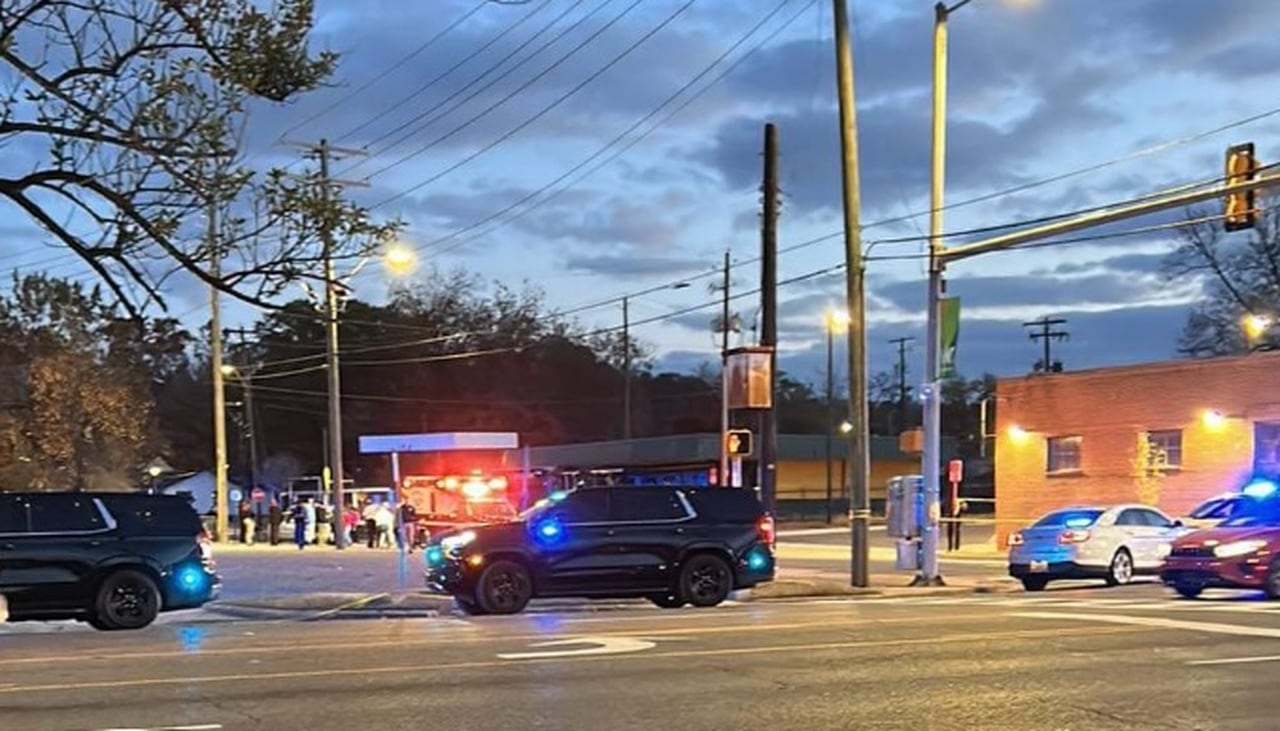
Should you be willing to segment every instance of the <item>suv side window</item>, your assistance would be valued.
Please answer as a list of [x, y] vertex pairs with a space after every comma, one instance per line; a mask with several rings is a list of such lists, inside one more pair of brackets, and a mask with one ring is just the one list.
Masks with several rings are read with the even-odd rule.
[[610, 502], [610, 521], [617, 522], [668, 521], [684, 519], [689, 515], [674, 490], [646, 488], [619, 488], [612, 491]]
[[559, 515], [561, 521], [567, 524], [574, 524], [604, 522], [608, 519], [609, 511], [609, 489], [587, 488], [575, 491], [569, 494], [553, 512]]
[[0, 534], [12, 534], [25, 533], [27, 529], [25, 503], [20, 497], [0, 494]]
[[73, 494], [30, 495], [27, 502], [30, 519], [30, 529], [32, 533], [84, 533], [105, 530], [107, 526], [100, 511], [92, 498]]

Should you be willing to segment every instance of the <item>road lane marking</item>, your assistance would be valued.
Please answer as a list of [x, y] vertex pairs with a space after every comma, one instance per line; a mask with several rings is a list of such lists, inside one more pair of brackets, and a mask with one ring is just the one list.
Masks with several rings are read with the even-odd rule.
[[[159, 651], [110, 653], [101, 649], [73, 655], [0, 659], [0, 666], [77, 662], [158, 659], [174, 657], [201, 657], [251, 655], [392, 647], [398, 648], [451, 646], [501, 642], [527, 642], [547, 639], [549, 632], [538, 633], [475, 635], [464, 637], [437, 637], [414, 640], [406, 639], [372, 640], [362, 642], [290, 644], [204, 649], [194, 652], [180, 649]], [[714, 627], [675, 627], [668, 629], [649, 629], [619, 630], [608, 634], [618, 636], [677, 636], [691, 634], [747, 633], [778, 630], [815, 629], [880, 624], [892, 624], [937, 622], [939, 618], [932, 616], [894, 617], [878, 619], [832, 612], [815, 618], [822, 621], [770, 622], [752, 622]], [[988, 618], [990, 613], [950, 614], [945, 619], [951, 621]]]
[[1272, 655], [1268, 656], [1240, 657], [1205, 660], [1187, 661], [1186, 665], [1204, 666], [1259, 663], [1268, 662], [1280, 661], [1280, 655]]
[[[685, 659], [766, 654], [807, 653], [837, 650], [971, 643], [1079, 636], [1098, 636], [1150, 632], [1148, 628], [1126, 627], [1073, 629], [1057, 627], [1043, 630], [1027, 630], [997, 633], [983, 632], [888, 640], [876, 640], [693, 650], [678, 650], [648, 653], [640, 655], [606, 655], [560, 658], [551, 662], [569, 664], [606, 661], [615, 663], [633, 659]], [[0, 695], [27, 693], [79, 691], [147, 687], [199, 685], [244, 682], [260, 684], [270, 680], [298, 680], [312, 678], [332, 678], [395, 674], [417, 678], [429, 673], [513, 667], [517, 665], [549, 662], [544, 660], [505, 661], [501, 660], [483, 660], [429, 665], [415, 664], [358, 668], [335, 668], [318, 670], [206, 676], [143, 678], [119, 680], [15, 686], [0, 689]]]
[[1257, 627], [1224, 623], [1181, 620], [1156, 617], [1093, 613], [1025, 612], [1013, 613], [1013, 616], [1023, 618], [1069, 620], [1100, 622], [1156, 628], [1240, 636], [1272, 638], [1280, 639], [1280, 628]]
[[224, 727], [220, 724], [203, 724], [199, 725], [167, 726], [148, 728], [136, 727], [99, 729], [98, 731], [217, 731]]
[[644, 651], [656, 647], [658, 643], [648, 640], [623, 636], [603, 636], [595, 637], [587, 636], [534, 643], [530, 646], [535, 648], [548, 647], [568, 647], [586, 645], [592, 646], [567, 649], [511, 653], [498, 653], [497, 657], [506, 660], [525, 660], [620, 654]]

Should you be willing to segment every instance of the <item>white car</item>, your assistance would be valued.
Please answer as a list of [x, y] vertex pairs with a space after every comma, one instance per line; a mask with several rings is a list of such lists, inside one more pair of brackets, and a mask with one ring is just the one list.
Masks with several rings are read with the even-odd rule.
[[1050, 580], [1100, 578], [1110, 585], [1128, 584], [1135, 575], [1157, 573], [1174, 539], [1190, 530], [1158, 509], [1142, 504], [1125, 504], [1108, 507], [1088, 506], [1066, 508], [1048, 513], [1031, 526], [1011, 535], [1009, 539], [1008, 569], [1011, 576], [1020, 580], [1028, 591], [1042, 591]]

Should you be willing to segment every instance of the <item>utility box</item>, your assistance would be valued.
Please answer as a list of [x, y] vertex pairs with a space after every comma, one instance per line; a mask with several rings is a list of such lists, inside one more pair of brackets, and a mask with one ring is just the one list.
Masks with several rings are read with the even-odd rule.
[[923, 479], [920, 475], [893, 476], [887, 483], [886, 515], [887, 521], [887, 533], [889, 537], [901, 539], [913, 539], [922, 536], [922, 524], [924, 513], [924, 496]]

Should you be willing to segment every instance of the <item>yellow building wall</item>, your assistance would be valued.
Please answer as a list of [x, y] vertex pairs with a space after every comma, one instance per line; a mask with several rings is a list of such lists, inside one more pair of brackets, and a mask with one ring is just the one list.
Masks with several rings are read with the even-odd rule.
[[[778, 500], [820, 500], [826, 498], [826, 462], [820, 461], [782, 461], [778, 463], [777, 496]], [[885, 499], [887, 480], [898, 475], [919, 474], [921, 463], [917, 460], [874, 460], [870, 466], [870, 496], [873, 501]], [[833, 495], [837, 498], [845, 498], [845, 462], [837, 459], [832, 462]]]

